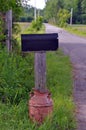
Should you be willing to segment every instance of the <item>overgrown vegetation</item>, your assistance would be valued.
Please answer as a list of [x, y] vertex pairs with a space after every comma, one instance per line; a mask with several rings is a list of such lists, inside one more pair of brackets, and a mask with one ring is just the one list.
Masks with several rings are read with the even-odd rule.
[[[63, 25], [63, 26], [68, 23], [70, 23], [70, 19], [68, 16], [66, 21], [64, 21], [64, 16], [68, 14], [68, 12], [71, 16], [71, 9], [73, 10], [72, 15], [73, 24], [86, 24], [86, 0], [71, 0], [73, 1], [67, 0], [46, 0], [46, 6], [44, 10], [45, 11], [45, 15], [44, 15], [47, 20], [53, 24], [58, 24], [60, 25], [59, 21], [61, 18], [61, 26]], [[59, 11], [61, 10], [63, 12], [62, 15], [59, 15]], [[63, 11], [66, 10], [65, 12]], [[62, 24], [63, 22], [64, 24]]]
[[[7, 1], [1, 0], [0, 1], [0, 13], [2, 13], [2, 15], [6, 15], [5, 14], [8, 10], [12, 9], [13, 13], [13, 21], [18, 19], [20, 14], [21, 14], [22, 8], [22, 0], [16, 0], [18, 1], [14, 0], [10, 1], [12, 0]], [[24, 0], [24, 1], [25, 1], [26, 0]]]
[[28, 7], [30, 6], [27, 7], [23, 7], [23, 11], [24, 11], [22, 15], [21, 16], [19, 21], [22, 22], [31, 22], [34, 18], [34, 7]]
[[86, 25], [70, 25], [72, 26], [67, 26], [67, 28], [64, 28], [71, 33], [76, 34], [76, 35], [86, 37]]
[[[1, 45], [0, 48], [0, 63], [1, 61], [0, 68], [0, 98], [2, 102], [6, 103], [8, 102], [12, 104], [18, 104], [22, 98], [24, 98], [27, 92], [29, 92], [31, 89], [31, 85], [33, 86], [32, 80], [33, 74], [33, 55], [31, 54], [26, 55], [28, 56], [23, 57], [23, 55], [21, 55], [19, 47], [21, 45], [19, 44], [18, 46], [16, 40], [15, 43], [16, 43], [13, 49], [13, 52], [9, 54], [7, 53], [6, 49], [4, 50], [5, 46], [3, 49]], [[40, 31], [40, 30], [42, 27], [42, 18], [40, 17], [35, 21], [33, 21], [30, 28], [32, 29], [31, 32], [35, 32]], [[14, 30], [16, 35], [13, 36], [16, 38], [17, 38], [21, 36], [17, 33], [19, 33], [21, 29], [18, 24], [15, 23]], [[23, 31], [23, 33], [26, 33], [29, 28], [28, 24], [27, 26], [27, 30], [26, 27]], [[29, 75], [29, 80], [27, 80], [27, 79]], [[18, 43], [20, 40], [20, 38], [19, 38]], [[18, 35], [18, 37], [15, 36]], [[28, 30], [28, 34], [29, 32]]]
[[[33, 59], [31, 54], [28, 54], [28, 56], [24, 57], [22, 55], [18, 54], [13, 54], [15, 53], [9, 54], [7, 54], [6, 50], [1, 50], [0, 48], [0, 98], [3, 103], [5, 103], [18, 104], [22, 99], [27, 97], [28, 99], [28, 95], [25, 94], [27, 93], [31, 90], [31, 86], [33, 86], [33, 80], [32, 82], [33, 76]], [[29, 75], [29, 79], [28, 77]]]
[[[23, 9], [23, 14], [21, 16], [19, 21], [22, 22], [32, 22], [33, 19], [34, 21], [34, 7], [31, 7], [31, 4], [30, 6], [28, 5], [29, 6], [24, 6]], [[36, 16], [39, 17], [39, 15], [42, 16], [44, 15], [43, 10], [39, 9], [36, 9]]]
[[57, 16], [58, 19], [57, 24], [61, 27], [66, 27], [68, 22], [69, 17], [70, 19], [70, 15], [68, 11], [69, 10], [64, 9], [60, 9]]
[[[8, 54], [5, 47], [0, 46], [0, 129], [3, 130], [58, 130], [74, 130], [75, 128], [74, 111], [74, 106], [72, 98], [72, 88], [73, 86], [72, 81], [71, 66], [70, 62], [69, 57], [63, 55], [61, 51], [55, 52], [50, 53], [52, 52], [47, 53], [47, 88], [51, 91], [53, 100], [54, 108], [52, 118], [47, 118], [44, 123], [40, 126], [39, 127], [36, 123], [32, 123], [28, 117], [28, 107], [27, 103], [29, 98], [29, 93], [34, 86], [34, 67], [33, 69], [34, 63], [34, 56], [32, 53], [26, 54], [21, 54], [20, 50], [20, 38], [17, 37], [21, 34], [20, 32], [20, 28], [16, 25], [14, 29], [16, 30], [17, 28], [16, 37], [18, 40], [18, 46], [16, 42], [17, 41], [12, 41], [16, 43], [13, 52]], [[57, 24], [57, 23], [61, 23], [61, 26], [65, 26], [69, 19], [69, 16], [70, 8], [74, 7], [74, 14], [73, 19], [75, 23], [79, 23], [77, 22], [83, 23], [83, 18], [82, 20], [80, 19], [84, 17], [84, 23], [86, 22], [85, 17], [85, 0], [82, 1], [78, 0], [73, 0], [72, 4], [70, 0], [65, 0], [65, 5], [63, 1], [59, 0], [48, 0], [47, 3], [47, 7], [46, 5], [45, 11], [47, 11], [46, 16], [48, 20]], [[20, 16], [21, 10], [21, 0], [17, 0], [5, 1], [1, 0], [0, 3], [0, 15], [4, 15], [5, 14], [7, 10], [12, 9], [13, 11], [13, 20], [15, 20]], [[38, 33], [42, 30], [39, 30], [43, 27], [42, 24], [42, 18], [38, 18], [37, 21], [33, 21], [30, 28], [28, 28], [28, 24], [22, 31], [24, 33]], [[2, 19], [0, 19], [0, 44], [4, 38], [4, 29]], [[28, 0], [24, 0], [25, 3]], [[77, 18], [74, 16], [78, 16]], [[59, 16], [59, 20], [57, 19]], [[18, 36], [17, 35], [18, 32]]]
[[74, 130], [75, 126], [74, 117], [74, 107], [72, 99], [72, 82], [71, 69], [71, 65], [68, 57], [63, 55], [61, 51], [55, 52], [50, 53], [52, 52], [47, 53], [47, 86], [50, 91], [51, 91], [54, 104], [54, 109], [53, 114], [51, 119], [47, 118], [43, 125], [42, 124], [39, 128], [35, 123], [32, 123], [28, 117], [28, 107], [27, 102], [29, 98], [29, 93], [33, 87], [34, 85], [33, 62], [33, 58], [32, 54], [29, 54], [25, 57], [21, 57], [23, 56], [13, 54], [11, 55], [7, 55], [6, 51], [2, 51], [4, 52], [0, 52], [0, 101], [0, 126], [1, 130], [45, 130], [43, 129], [50, 130]]
[[[27, 103], [29, 98], [29, 93], [32, 89], [34, 86], [34, 67], [33, 69], [34, 63], [34, 55], [31, 53], [24, 55], [26, 54], [21, 55], [21, 53], [15, 51], [10, 54], [7, 54], [6, 50], [1, 48], [0, 49], [0, 126], [1, 130], [45, 130], [43, 129], [50, 130], [74, 130], [75, 126], [74, 115], [74, 107], [72, 97], [72, 85], [71, 66], [70, 62], [69, 57], [63, 55], [61, 51], [60, 50], [56, 52], [48, 52], [47, 55], [47, 88], [51, 91], [54, 105], [54, 108], [52, 118], [47, 118], [44, 123], [40, 126], [30, 121], [28, 117], [28, 107]], [[22, 32], [26, 33], [28, 29], [23, 28]]]
[[[2, 46], [6, 45], [6, 41], [8, 32], [8, 28], [5, 26], [7, 26], [6, 23], [6, 14], [8, 11], [8, 10], [12, 9], [12, 10], [13, 15], [12, 13], [13, 18], [12, 16], [13, 22], [17, 20], [18, 19], [20, 14], [21, 14], [22, 10], [22, 7], [21, 0], [16, 0], [18, 1], [14, 0], [11, 0], [13, 1], [9, 0], [9, 1], [0, 0], [0, 39], [1, 43], [0, 44], [2, 44]], [[12, 40], [14, 41], [13, 37]], [[13, 27], [14, 29], [14, 26]]]
[[4, 30], [3, 25], [4, 27], [3, 20], [0, 16], [0, 43], [5, 40], [5, 34], [3, 34]]
[[31, 32], [31, 33], [36, 32], [40, 30], [41, 30], [41, 29], [43, 25], [43, 18], [42, 17], [38, 17], [36, 20], [32, 21], [32, 22], [29, 29], [27, 30]]

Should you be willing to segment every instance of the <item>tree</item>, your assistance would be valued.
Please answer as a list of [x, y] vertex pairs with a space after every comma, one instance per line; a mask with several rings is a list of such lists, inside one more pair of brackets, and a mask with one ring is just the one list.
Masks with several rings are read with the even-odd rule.
[[82, 0], [81, 4], [82, 12], [82, 23], [86, 24], [86, 0]]
[[82, 0], [81, 5], [82, 9], [82, 13], [86, 13], [86, 0]]
[[21, 0], [9, 0], [3, 1], [5, 0], [0, 0], [0, 12], [5, 13], [7, 12], [5, 11], [7, 11], [11, 9], [12, 9], [13, 13], [17, 18], [19, 14], [20, 16], [21, 8]]
[[70, 12], [69, 14], [68, 10], [64, 9], [60, 9], [57, 15], [58, 19], [58, 25], [61, 27], [66, 27], [67, 25], [68, 20], [70, 17]]
[[46, 19], [51, 20], [52, 20], [53, 23], [57, 23], [58, 18], [57, 20], [57, 14], [60, 9], [65, 9], [69, 11], [70, 12], [71, 12], [71, 8], [73, 8], [73, 23], [86, 23], [86, 0], [47, 0], [45, 9], [45, 13]]
[[63, 8], [63, 0], [49, 0], [46, 2], [45, 13], [45, 18], [49, 20], [50, 22], [57, 23], [57, 14], [60, 8]]

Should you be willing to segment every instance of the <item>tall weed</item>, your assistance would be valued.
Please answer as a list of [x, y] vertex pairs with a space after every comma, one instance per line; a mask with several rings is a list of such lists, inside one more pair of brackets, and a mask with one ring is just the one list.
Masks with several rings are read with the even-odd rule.
[[33, 66], [32, 68], [33, 61], [33, 57], [30, 53], [27, 57], [23, 57], [19, 55], [11, 54], [10, 56], [5, 53], [0, 54], [0, 61], [2, 61], [0, 64], [0, 93], [1, 93], [0, 97], [3, 101], [3, 95], [6, 101], [8, 99], [9, 102], [13, 103], [13, 105], [9, 103], [10, 104], [5, 104], [0, 102], [0, 126], [1, 130], [73, 130], [75, 129], [74, 110], [74, 105], [72, 99], [72, 88], [71, 65], [69, 61], [69, 58], [58, 51], [58, 53], [53, 52], [47, 54], [47, 86], [50, 91], [51, 91], [52, 95], [53, 103], [54, 107], [53, 108], [53, 112], [52, 116], [47, 118], [44, 123], [40, 126], [30, 121], [28, 117], [28, 107], [27, 103], [28, 93], [31, 89], [33, 85]]
[[0, 99], [4, 102], [16, 103], [18, 104], [22, 98], [26, 98], [28, 97], [28, 93], [31, 89], [33, 85], [33, 54], [28, 54], [28, 55], [24, 57], [19, 54], [13, 54], [15, 53], [9, 54], [5, 51], [7, 50], [1, 50], [0, 53]]

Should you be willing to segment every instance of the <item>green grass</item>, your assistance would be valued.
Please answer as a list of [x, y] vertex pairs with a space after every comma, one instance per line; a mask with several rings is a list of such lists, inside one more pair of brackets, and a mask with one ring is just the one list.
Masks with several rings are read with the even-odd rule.
[[66, 27], [68, 28], [64, 28], [67, 30], [71, 33], [73, 33], [79, 36], [86, 37], [86, 25], [74, 25], [70, 26]]
[[[21, 56], [17, 56], [15, 54], [13, 58], [13, 55], [11, 60], [11, 57], [8, 57], [4, 52], [2, 57], [0, 54], [1, 58], [0, 61], [2, 61], [1, 67], [0, 71], [4, 73], [0, 73], [0, 78], [3, 79], [3, 75], [5, 77], [2, 84], [4, 86], [0, 86], [0, 91], [7, 86], [7, 88], [11, 87], [10, 88], [10, 91], [5, 90], [7, 91], [4, 92], [9, 92], [11, 95], [11, 97], [13, 93], [13, 99], [18, 97], [18, 103], [16, 103], [16, 101], [12, 103], [10, 102], [5, 102], [5, 103], [0, 101], [0, 130], [74, 130], [76, 125], [75, 121], [75, 117], [74, 113], [75, 107], [73, 101], [72, 93], [73, 89], [72, 72], [72, 68], [69, 57], [64, 55], [61, 51], [62, 50], [59, 50], [55, 52], [47, 52], [47, 60], [46, 58], [47, 65], [47, 87], [52, 94], [53, 104], [53, 113], [50, 120], [50, 118], [47, 118], [44, 123], [40, 126], [39, 126], [35, 123], [32, 122], [28, 116], [28, 107], [29, 91], [32, 87], [33, 89], [33, 81], [34, 83], [33, 76], [33, 72], [32, 70], [33, 66], [31, 67], [33, 59], [32, 60], [33, 56], [27, 55], [27, 57], [25, 58]], [[15, 91], [12, 91], [17, 88], [22, 91], [18, 91], [17, 96]], [[10, 78], [15, 79], [10, 83]], [[12, 85], [8, 87], [9, 84], [10, 85], [10, 84]], [[21, 100], [19, 103], [19, 99], [21, 99]], [[27, 28], [25, 31], [27, 32]], [[6, 66], [10, 65], [9, 66], [9, 67]], [[44, 31], [44, 26], [43, 29]], [[7, 81], [5, 80], [8, 79]], [[15, 86], [16, 84], [16, 88], [15, 87]], [[25, 88], [27, 87], [28, 89]], [[8, 62], [9, 60], [9, 64]], [[4, 64], [5, 61], [5, 65]], [[28, 67], [29, 65], [29, 69]], [[5, 70], [6, 68], [6, 72]], [[16, 68], [16, 72], [15, 70]], [[13, 76], [14, 74], [14, 78]], [[19, 82], [18, 80], [19, 78]], [[25, 93], [25, 97], [24, 95]]]
[[26, 22], [28, 23], [24, 22], [16, 22], [15, 24], [17, 25], [18, 29], [19, 30], [17, 34], [14, 35], [14, 38], [17, 39], [17, 40], [20, 45], [21, 38], [21, 34], [24, 34], [29, 33], [27, 31], [30, 26], [30, 23]]
[[44, 25], [43, 25], [41, 29], [41, 30], [37, 31], [35, 30], [31, 30], [33, 29], [28, 27], [25, 31], [24, 34], [36, 34], [34, 33], [39, 34], [44, 33], [45, 28]]
[[44, 24], [41, 29], [42, 30], [36, 31], [34, 29], [34, 32], [31, 28], [30, 30], [30, 24], [32, 23], [24, 23], [26, 22], [22, 23], [24, 22], [20, 23], [22, 22], [18, 22], [14, 24], [18, 24], [19, 28], [20, 31], [19, 31], [17, 35], [14, 35], [14, 38], [17, 39], [18, 42], [21, 47], [21, 34], [33, 34], [37, 33], [40, 34], [44, 32], [45, 30]]
[[[51, 119], [46, 119], [46, 120], [43, 125], [42, 124], [39, 128], [36, 124], [32, 123], [28, 117], [28, 103], [27, 99], [23, 98], [22, 98], [20, 103], [18, 105], [14, 104], [12, 106], [9, 102], [9, 104], [4, 104], [0, 102], [0, 130], [74, 130], [75, 126], [74, 113], [74, 106], [72, 96], [72, 88], [73, 86], [72, 81], [71, 70], [71, 66], [70, 62], [69, 57], [63, 55], [61, 51], [57, 51], [59, 52], [51, 52], [47, 53], [47, 87], [50, 91], [52, 93], [52, 97], [54, 106], [53, 114]], [[28, 95], [28, 92], [25, 94]], [[29, 76], [28, 79], [29, 81]], [[29, 97], [28, 98], [29, 100]]]
[[[56, 51], [58, 52], [49, 53], [47, 57], [47, 66], [48, 80], [47, 78], [49, 90], [52, 92], [52, 95], [54, 102], [55, 115], [57, 122], [58, 126], [58, 130], [64, 130], [68, 129], [69, 130], [74, 129], [73, 119], [74, 113], [73, 115], [74, 106], [72, 98], [72, 88], [73, 86], [71, 68], [72, 67], [70, 63], [69, 57], [63, 55], [61, 51]], [[70, 121], [71, 119], [71, 123]]]

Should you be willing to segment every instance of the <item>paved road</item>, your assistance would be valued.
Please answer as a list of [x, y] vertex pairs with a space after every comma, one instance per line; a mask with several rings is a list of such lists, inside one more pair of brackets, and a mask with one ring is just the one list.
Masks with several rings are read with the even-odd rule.
[[86, 130], [86, 38], [82, 38], [69, 33], [60, 28], [58, 28], [54, 26], [48, 25], [50, 24], [45, 24], [46, 28], [46, 33], [58, 33], [59, 35], [59, 44], [60, 48], [62, 48], [65, 54], [69, 55], [71, 59], [72, 64], [73, 62], [74, 71], [73, 69], [74, 75], [74, 96], [75, 102], [77, 106], [77, 114], [78, 126], [77, 130]]

